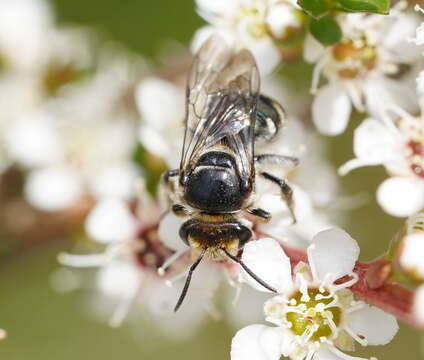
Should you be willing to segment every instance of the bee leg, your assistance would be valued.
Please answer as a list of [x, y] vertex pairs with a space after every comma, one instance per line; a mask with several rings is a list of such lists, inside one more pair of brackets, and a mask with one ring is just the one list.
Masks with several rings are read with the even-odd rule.
[[179, 169], [172, 169], [174, 170], [169, 170], [164, 173], [163, 176], [163, 182], [166, 184], [170, 184], [168, 183], [172, 180], [170, 179], [179, 175]]
[[299, 160], [298, 158], [289, 156], [273, 154], [262, 154], [254, 157], [254, 159], [256, 166], [260, 168], [267, 165], [276, 165], [280, 167], [282, 167], [288, 170], [288, 171], [291, 170], [299, 165]]
[[186, 216], [191, 215], [191, 213], [184, 205], [178, 204], [173, 204], [171, 208], [173, 213], [177, 216], [182, 217]]
[[247, 212], [252, 215], [258, 218], [263, 222], [268, 222], [271, 218], [271, 214], [268, 212], [260, 208], [250, 208], [252, 209], [247, 209]]
[[263, 178], [272, 182], [280, 187], [281, 192], [283, 200], [286, 202], [291, 216], [293, 220], [293, 224], [296, 223], [296, 218], [294, 212], [293, 205], [294, 207], [293, 198], [293, 191], [291, 187], [287, 184], [285, 180], [275, 176], [266, 172], [261, 172], [260, 174]]

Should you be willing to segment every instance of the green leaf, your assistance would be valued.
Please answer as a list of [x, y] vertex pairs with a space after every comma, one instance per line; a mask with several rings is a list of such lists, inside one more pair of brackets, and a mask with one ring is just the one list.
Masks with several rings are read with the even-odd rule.
[[319, 18], [328, 14], [330, 10], [330, 7], [329, 7], [327, 2], [323, 0], [298, 0], [297, 3], [301, 8], [311, 16], [315, 18]]
[[337, 43], [341, 40], [342, 36], [342, 31], [335, 19], [331, 18], [324, 18], [317, 20], [312, 18], [309, 25], [309, 29], [312, 35], [320, 42], [325, 45], [331, 45]]
[[390, 9], [390, 0], [338, 0], [339, 5], [341, 6], [342, 10], [350, 12], [370, 12], [382, 14], [388, 14]]

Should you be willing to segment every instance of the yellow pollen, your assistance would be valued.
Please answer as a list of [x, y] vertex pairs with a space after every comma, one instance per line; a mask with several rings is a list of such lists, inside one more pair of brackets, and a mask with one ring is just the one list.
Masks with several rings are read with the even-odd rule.
[[[341, 324], [342, 309], [337, 306], [326, 307], [336, 299], [326, 291], [321, 294], [324, 298], [316, 296], [319, 294], [319, 289], [311, 288], [308, 291], [308, 300], [304, 300], [305, 296], [299, 291], [294, 294], [291, 300], [295, 300], [298, 305], [294, 306], [297, 310], [292, 312], [288, 311], [286, 314], [286, 320], [290, 325], [289, 327], [294, 334], [301, 337], [306, 331], [312, 331], [313, 333], [309, 341], [318, 342], [323, 338], [331, 338], [338, 335], [333, 332], [334, 325], [336, 328]], [[330, 322], [334, 323], [333, 327], [330, 326]]]

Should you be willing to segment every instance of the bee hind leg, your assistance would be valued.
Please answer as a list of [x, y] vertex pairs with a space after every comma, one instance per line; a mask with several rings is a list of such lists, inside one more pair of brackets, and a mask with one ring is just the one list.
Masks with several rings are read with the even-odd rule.
[[287, 205], [294, 224], [296, 223], [296, 217], [294, 212], [293, 191], [291, 187], [289, 186], [285, 180], [271, 174], [267, 172], [260, 172], [259, 175], [265, 179], [275, 184], [280, 188], [283, 200], [285, 201]]

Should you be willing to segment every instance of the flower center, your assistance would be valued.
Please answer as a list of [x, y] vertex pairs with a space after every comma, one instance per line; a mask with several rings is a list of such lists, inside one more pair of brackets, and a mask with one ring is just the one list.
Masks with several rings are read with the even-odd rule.
[[416, 175], [421, 178], [424, 178], [424, 136], [422, 136], [421, 139], [417, 139], [411, 140], [406, 144], [409, 150], [409, 155], [411, 166], [410, 164], [411, 169], [414, 173]]
[[[59, 89], [63, 86], [74, 82], [79, 80], [83, 75], [83, 70], [77, 69], [74, 65], [70, 63], [71, 64], [51, 64], [47, 69], [44, 77], [44, 81], [43, 85], [45, 90], [48, 95], [55, 95]], [[0, 70], [1, 68], [1, 57], [0, 59]]]
[[422, 123], [424, 119], [419, 117], [412, 118], [400, 118], [398, 125], [399, 129], [404, 136], [410, 140], [405, 144], [406, 152], [405, 156], [410, 168], [415, 175], [422, 179], [424, 178], [424, 129]]
[[331, 296], [327, 291], [321, 292], [315, 288], [309, 288], [307, 294], [297, 291], [290, 300], [290, 306], [294, 311], [287, 310], [286, 319], [289, 324], [291, 331], [298, 336], [306, 336], [308, 341], [318, 341], [322, 338], [332, 338], [337, 336], [336, 331], [340, 324], [342, 312], [340, 307], [337, 305], [338, 301], [337, 296]]
[[137, 244], [136, 259], [138, 265], [145, 269], [149, 269], [155, 272], [163, 265], [166, 259], [172, 255], [173, 251], [164, 246], [160, 241], [158, 235], [157, 227], [151, 227], [153, 228], [145, 229], [139, 236]]
[[267, 31], [266, 27], [264, 23], [264, 9], [261, 8], [260, 4], [253, 4], [249, 7], [242, 7], [240, 11], [239, 16], [237, 20], [238, 24], [241, 28], [245, 28], [248, 33], [254, 38], [259, 38], [263, 37], [267, 35]]
[[338, 44], [333, 47], [333, 57], [339, 65], [338, 73], [341, 78], [355, 78], [362, 75], [375, 68], [377, 63], [377, 53], [375, 47], [367, 44], [366, 41], [355, 43], [351, 40], [345, 41]]

